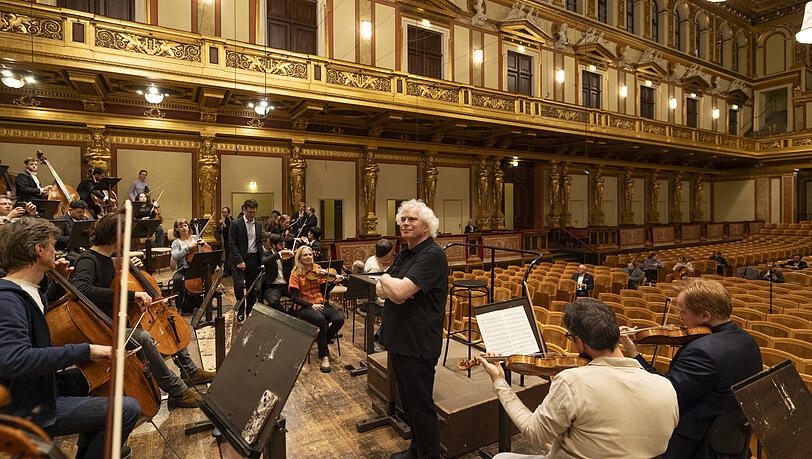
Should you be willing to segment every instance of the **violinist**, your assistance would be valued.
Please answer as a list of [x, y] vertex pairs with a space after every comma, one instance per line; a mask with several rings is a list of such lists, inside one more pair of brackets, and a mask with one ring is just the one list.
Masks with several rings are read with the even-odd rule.
[[281, 214], [278, 210], [272, 210], [267, 230], [269, 232], [281, 234], [281, 232], [278, 227]]
[[[151, 219], [152, 220], [159, 219], [162, 223], [163, 219], [159, 210], [160, 206], [157, 199], [150, 203], [148, 196], [144, 193], [138, 193], [136, 200], [138, 202], [144, 202], [148, 204], [141, 210], [134, 214], [134, 218], [145, 220]], [[166, 239], [166, 233], [162, 227], [163, 226], [158, 225], [155, 230], [155, 237], [156, 245], [160, 247], [164, 246]]]
[[262, 256], [262, 264], [265, 268], [264, 275], [262, 280], [261, 297], [273, 308], [284, 312], [283, 308], [280, 302], [282, 296], [290, 296], [288, 292], [288, 282], [293, 266], [293, 252], [284, 248], [284, 242], [280, 234], [265, 232], [262, 237], [265, 250]]
[[96, 215], [104, 210], [105, 206], [115, 204], [115, 201], [106, 190], [99, 190], [95, 189], [95, 184], [105, 177], [106, 171], [100, 167], [95, 167], [92, 171], [92, 176], [82, 180], [76, 188], [79, 198], [90, 206], [95, 208]]
[[289, 286], [290, 296], [294, 303], [294, 310], [297, 317], [318, 327], [320, 332], [317, 337], [318, 351], [318, 356], [320, 360], [320, 371], [327, 373], [331, 371], [328, 343], [332, 340], [344, 324], [344, 318], [342, 313], [325, 301], [333, 286], [332, 280], [340, 282], [344, 277], [338, 273], [333, 279], [317, 276], [308, 275], [318, 268], [314, 263], [313, 252], [309, 246], [302, 246], [296, 250], [294, 266], [290, 275]]
[[29, 202], [34, 199], [43, 199], [47, 194], [50, 189], [50, 186], [43, 187], [38, 177], [38, 159], [31, 157], [24, 159], [24, 170], [16, 176], [16, 190], [19, 202]]
[[[115, 264], [120, 261], [112, 258], [119, 249], [117, 245], [118, 235], [118, 221], [120, 217], [116, 214], [107, 214], [96, 223], [93, 235], [92, 246], [79, 257], [70, 279], [73, 284], [105, 313], [110, 316], [113, 308], [114, 290], [109, 287], [116, 274]], [[208, 383], [214, 376], [214, 372], [209, 372], [197, 367], [185, 348], [175, 354], [173, 361], [182, 371], [183, 378], [179, 377], [168, 368], [163, 357], [158, 351], [154, 340], [149, 333], [139, 327], [132, 332], [132, 337], [141, 347], [150, 369], [155, 377], [160, 388], [169, 394], [169, 407], [197, 407], [202, 397], [187, 386]], [[152, 299], [147, 293], [129, 291], [128, 298], [129, 302], [138, 301], [146, 305], [150, 304]], [[137, 266], [141, 264], [137, 258], [132, 262]], [[132, 329], [127, 329], [128, 335]]]
[[0, 224], [15, 220], [22, 216], [28, 215], [33, 216], [38, 216], [37, 207], [31, 203], [24, 203], [24, 206], [13, 207], [13, 198], [6, 195], [0, 195]]
[[231, 268], [235, 298], [238, 303], [246, 296], [246, 300], [237, 315], [237, 321], [242, 322], [250, 314], [256, 299], [255, 291], [245, 292], [246, 287], [251, 286], [259, 272], [262, 250], [261, 240], [262, 234], [262, 224], [255, 218], [258, 206], [257, 200], [247, 199], [242, 206], [243, 215], [231, 223], [229, 230], [230, 257], [229, 262]]
[[[279, 217], [278, 232], [282, 235], [286, 248], [293, 249], [294, 239], [294, 229], [291, 225], [291, 219], [288, 215], [284, 214]], [[271, 232], [276, 232], [278, 229], [272, 228]]]
[[310, 246], [314, 253], [314, 261], [322, 261], [327, 258], [322, 254], [322, 246], [320, 240], [321, 232], [321, 228], [316, 226], [309, 229], [306, 237], [304, 236], [298, 239], [300, 245], [305, 245]]
[[88, 221], [93, 220], [85, 215], [85, 211], [88, 207], [84, 201], [80, 200], [75, 200], [70, 202], [68, 213], [64, 214], [54, 220], [65, 222], [62, 235], [57, 240], [56, 249], [63, 250], [67, 249], [74, 223], [78, 221]]
[[184, 310], [185, 300], [185, 290], [184, 286], [185, 274], [189, 264], [187, 257], [191, 251], [195, 249], [200, 245], [204, 244], [203, 240], [198, 238], [191, 234], [188, 223], [185, 219], [178, 219], [173, 226], [173, 234], [175, 238], [172, 243], [171, 250], [171, 255], [175, 268], [172, 279], [173, 289], [173, 294], [177, 295], [175, 303], [179, 311]]
[[[538, 446], [553, 442], [547, 458], [573, 457], [594, 458], [653, 458], [664, 452], [680, 414], [675, 390], [664, 378], [642, 371], [641, 364], [632, 359], [624, 357], [618, 346], [620, 336], [616, 318], [612, 309], [601, 302], [587, 298], [565, 305], [563, 318], [569, 338], [579, 353], [591, 359], [588, 365], [562, 371], [552, 381], [547, 396], [532, 413], [515, 394], [505, 380], [502, 368], [482, 358], [493, 353], [481, 354], [478, 360], [493, 381], [493, 389], [507, 413], [522, 433]], [[517, 454], [501, 453], [494, 457], [501, 459], [525, 457]], [[620, 413], [628, 413], [633, 406], [634, 414], [620, 417]]]
[[[66, 277], [70, 271], [65, 260], [55, 260], [55, 240], [61, 233], [54, 225], [43, 219], [22, 219], [0, 227], [0, 265], [10, 273], [5, 279], [0, 279], [0, 353], [0, 384], [9, 388], [12, 402], [3, 408], [0, 412], [30, 419], [52, 436], [79, 434], [77, 458], [99, 458], [104, 456], [105, 431], [108, 399], [103, 397], [89, 397], [87, 382], [77, 368], [57, 371], [90, 359], [107, 359], [111, 357], [112, 347], [90, 344], [69, 344], [59, 347], [51, 347], [50, 330], [44, 314], [49, 299], [56, 299], [60, 289], [49, 289], [47, 297], [37, 289], [46, 271], [55, 270]], [[122, 444], [138, 422], [141, 412], [137, 400], [124, 396], [122, 406]], [[122, 447], [122, 457], [129, 455], [129, 446]]]
[[[676, 353], [665, 376], [678, 392], [680, 421], [662, 458], [716, 458], [717, 454], [711, 445], [736, 436], [726, 429], [709, 429], [719, 416], [740, 417], [735, 427], [743, 431], [745, 420], [730, 388], [734, 384], [761, 371], [762, 365], [760, 350], [754, 339], [731, 320], [732, 307], [729, 294], [719, 282], [701, 277], [689, 279], [687, 284], [680, 287], [675, 303], [681, 318], [687, 327], [708, 326], [712, 333], [695, 339], [684, 346]], [[655, 369], [638, 354], [636, 345], [625, 335], [621, 337], [624, 355], [635, 358], [649, 371], [655, 373]], [[712, 431], [721, 436], [710, 438]]]

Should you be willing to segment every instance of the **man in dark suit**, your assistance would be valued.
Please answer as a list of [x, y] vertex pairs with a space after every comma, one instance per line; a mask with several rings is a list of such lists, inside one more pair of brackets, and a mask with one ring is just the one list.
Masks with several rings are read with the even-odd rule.
[[296, 237], [300, 237], [303, 233], [300, 233], [305, 223], [307, 216], [306, 207], [304, 202], [300, 202], [298, 206], [298, 211], [294, 212], [290, 218], [290, 223], [292, 236]]
[[77, 192], [79, 195], [80, 199], [97, 212], [101, 210], [96, 204], [92, 196], [94, 196], [102, 202], [107, 201], [109, 198], [104, 190], [96, 190], [94, 185], [105, 176], [106, 172], [103, 168], [97, 167], [92, 170], [92, 176], [82, 180], [76, 188]]
[[56, 243], [56, 248], [60, 250], [65, 250], [67, 247], [73, 227], [75, 221], [87, 221], [91, 220], [89, 217], [85, 216], [85, 211], [88, 207], [84, 201], [80, 200], [75, 200], [70, 203], [68, 212], [54, 220], [64, 222], [63, 233]]
[[306, 209], [306, 215], [304, 221], [303, 227], [301, 230], [301, 236], [308, 236], [309, 231], [314, 228], [318, 226], [318, 220], [313, 207], [308, 206]]
[[594, 277], [586, 272], [587, 269], [585, 265], [581, 264], [578, 268], [578, 273], [572, 275], [571, 279], [576, 281], [576, 297], [587, 297], [590, 291], [594, 290]]
[[[243, 216], [233, 221], [229, 227], [230, 263], [233, 280], [235, 297], [238, 302], [246, 295], [245, 289], [250, 286], [257, 277], [261, 254], [263, 252], [261, 243], [262, 235], [262, 224], [255, 218], [258, 205], [257, 200], [249, 199], [244, 202], [242, 208]], [[249, 291], [242, 306], [238, 312], [237, 318], [241, 323], [251, 311], [256, 299], [255, 291]]]
[[17, 175], [15, 184], [18, 202], [31, 202], [32, 199], [42, 199], [48, 192], [49, 187], [42, 187], [37, 175], [38, 165], [38, 159], [31, 157], [24, 159], [25, 169]]
[[[262, 264], [265, 269], [262, 282], [261, 296], [271, 307], [284, 312], [280, 300], [282, 296], [289, 296], [288, 287], [288, 283], [293, 266], [293, 251], [284, 248], [284, 241], [281, 235], [276, 233], [263, 233], [263, 245], [265, 249], [262, 258]], [[282, 260], [283, 252], [291, 256], [286, 260]]]
[[797, 270], [807, 269], [807, 263], [800, 258], [802, 257], [798, 254], [795, 254], [792, 259], [787, 260], [785, 263], [779, 265], [779, 267]]
[[473, 232], [477, 232], [478, 230], [476, 227], [473, 219], [469, 219], [469, 220], [467, 224], [464, 229], [465, 234], [466, 233]]
[[231, 276], [231, 268], [229, 262], [230, 249], [229, 238], [229, 228], [234, 219], [231, 215], [231, 209], [225, 205], [221, 210], [221, 220], [217, 231], [221, 237], [221, 242], [224, 248], [226, 261], [224, 271], [225, 276]]
[[[693, 340], [681, 348], [672, 359], [669, 369], [665, 375], [673, 384], [678, 396], [680, 418], [663, 458], [695, 458], [740, 457], [733, 455], [722, 455], [716, 452], [711, 445], [718, 445], [737, 437], [736, 430], [744, 433], [746, 420], [743, 415], [730, 387], [762, 370], [761, 354], [757, 343], [747, 332], [739, 328], [730, 318], [732, 311], [730, 296], [722, 285], [717, 281], [700, 277], [690, 278], [687, 284], [680, 289], [675, 302], [681, 318], [687, 327], [707, 326], [712, 333]], [[637, 346], [624, 334], [621, 340], [626, 357], [635, 357], [649, 372], [657, 372], [637, 351]], [[722, 416], [727, 420], [734, 419], [733, 423], [717, 423], [717, 428], [711, 430], [711, 425]], [[743, 442], [739, 445], [726, 444], [726, 448], [746, 450], [747, 444]]]

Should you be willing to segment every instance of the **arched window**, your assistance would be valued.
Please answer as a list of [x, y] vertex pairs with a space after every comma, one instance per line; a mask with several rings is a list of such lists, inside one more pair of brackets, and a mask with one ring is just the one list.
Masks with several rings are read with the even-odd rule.
[[682, 50], [681, 39], [681, 31], [680, 27], [681, 23], [680, 14], [678, 10], [675, 10], [674, 33], [675, 46], [677, 50]]
[[655, 41], [659, 41], [659, 13], [658, 6], [655, 0], [652, 4], [651, 28], [652, 34], [651, 40]]
[[607, 0], [597, 0], [597, 17], [600, 22], [607, 24]]
[[695, 54], [696, 56], [700, 56], [701, 50], [701, 35], [702, 29], [701, 31], [700, 25], [698, 21], [696, 21], [695, 24]]
[[577, 0], [566, 0], [566, 8], [568, 11], [577, 12]]
[[626, 0], [626, 30], [630, 33], [634, 33], [635, 29], [634, 25], [635, 19], [635, 13], [634, 8], [635, 0]]

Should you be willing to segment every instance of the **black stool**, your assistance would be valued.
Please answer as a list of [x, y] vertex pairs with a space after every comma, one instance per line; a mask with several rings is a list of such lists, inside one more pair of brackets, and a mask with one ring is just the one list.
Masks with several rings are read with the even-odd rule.
[[[443, 363], [444, 367], [446, 364], [451, 335], [464, 334], [467, 332], [467, 339], [463, 338], [462, 343], [468, 346], [468, 360], [471, 360], [471, 349], [473, 345], [481, 343], [481, 340], [473, 341], [471, 333], [474, 331], [471, 326], [472, 308], [472, 298], [486, 298], [490, 295], [486, 281], [471, 279], [457, 279], [452, 282], [452, 286], [449, 292], [449, 316], [447, 330], [446, 343]], [[451, 331], [453, 318], [453, 310], [452, 306], [454, 297], [463, 298], [467, 298], [468, 302], [468, 323], [467, 328], [453, 332]], [[470, 379], [470, 366], [467, 373]]]

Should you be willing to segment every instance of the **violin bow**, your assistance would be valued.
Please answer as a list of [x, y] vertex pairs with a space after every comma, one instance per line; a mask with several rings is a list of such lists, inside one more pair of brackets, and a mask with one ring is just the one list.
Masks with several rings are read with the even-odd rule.
[[[534, 319], [532, 325], [535, 327], [539, 337], [540, 337], [542, 346], [542, 352], [546, 355], [548, 351], [547, 347], [546, 342], [543, 336], [542, 330], [538, 329], [538, 325], [535, 319], [535, 314], [532, 315]], [[524, 288], [527, 296], [528, 302], [530, 305], [532, 311], [534, 306], [532, 302], [532, 296], [527, 283], [523, 281]]]
[[[666, 298], [664, 311], [661, 322], [660, 326], [664, 328], [670, 308], [671, 298]], [[655, 345], [651, 362], [651, 366], [653, 367], [655, 363], [658, 353], [659, 345]]]

